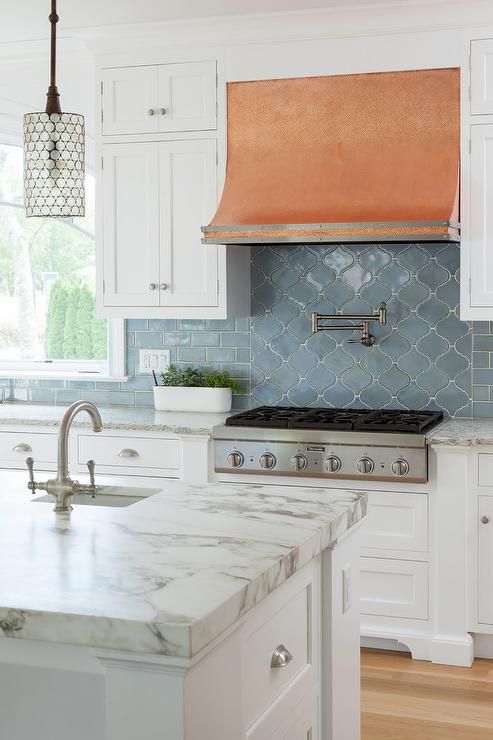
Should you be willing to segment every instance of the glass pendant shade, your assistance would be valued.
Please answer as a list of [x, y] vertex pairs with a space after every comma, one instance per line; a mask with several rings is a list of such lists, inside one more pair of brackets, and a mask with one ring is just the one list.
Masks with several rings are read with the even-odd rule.
[[79, 217], [85, 215], [85, 170], [84, 117], [80, 114], [35, 112], [24, 115], [24, 178], [26, 215], [30, 217]]

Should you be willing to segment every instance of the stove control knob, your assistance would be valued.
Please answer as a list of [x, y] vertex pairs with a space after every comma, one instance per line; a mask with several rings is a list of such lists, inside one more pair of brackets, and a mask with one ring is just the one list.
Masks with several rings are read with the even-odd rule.
[[270, 453], [265, 453], [260, 456], [259, 461], [261, 467], [268, 470], [273, 468], [276, 463], [276, 458]]
[[323, 464], [325, 472], [332, 473], [337, 473], [341, 468], [341, 460], [337, 456], [331, 455], [325, 459]]
[[368, 475], [372, 473], [374, 469], [374, 463], [370, 458], [364, 457], [359, 459], [357, 463], [357, 468], [358, 472], [364, 475]]
[[291, 457], [290, 464], [293, 470], [298, 471], [304, 471], [307, 466], [308, 462], [306, 457], [300, 454], [297, 454]]
[[228, 455], [227, 460], [230, 466], [234, 468], [238, 468], [242, 466], [244, 461], [243, 455], [239, 452], [232, 452]]
[[398, 459], [391, 463], [391, 467], [392, 471], [395, 476], [402, 477], [407, 475], [409, 471], [409, 465], [407, 461], [403, 459]]

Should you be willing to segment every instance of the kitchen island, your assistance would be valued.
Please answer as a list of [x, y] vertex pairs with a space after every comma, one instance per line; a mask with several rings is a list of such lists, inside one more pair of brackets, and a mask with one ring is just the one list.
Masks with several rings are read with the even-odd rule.
[[162, 491], [124, 508], [76, 506], [68, 518], [54, 515], [51, 504], [31, 500], [22, 474], [2, 472], [0, 492], [0, 672], [0, 738], [65, 740], [69, 722], [71, 740], [241, 740], [293, 739], [356, 740], [359, 736], [359, 681], [358, 546], [357, 525], [366, 513], [366, 494], [289, 486], [225, 485], [190, 486], [177, 482], [164, 482]]

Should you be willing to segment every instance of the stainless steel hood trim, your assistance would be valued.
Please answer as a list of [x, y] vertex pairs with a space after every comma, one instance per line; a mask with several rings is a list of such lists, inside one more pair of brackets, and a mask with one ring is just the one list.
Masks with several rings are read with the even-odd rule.
[[417, 221], [367, 222], [336, 222], [309, 224], [259, 224], [237, 225], [225, 225], [201, 226], [202, 233], [215, 232], [220, 230], [229, 231], [247, 232], [254, 230], [289, 230], [312, 229], [316, 228], [336, 230], [342, 228], [381, 228], [406, 227], [448, 227], [456, 229], [460, 227], [460, 223], [444, 220], [438, 220], [434, 221]]
[[[301, 243], [374, 243], [447, 242], [460, 242], [460, 224], [452, 221], [405, 221], [401, 222], [353, 222], [302, 224], [275, 224], [202, 226], [202, 232], [205, 236], [201, 239], [202, 244], [222, 244]], [[332, 236], [326, 233], [320, 236], [299, 234], [289, 235], [290, 231], [313, 231], [317, 229], [328, 231], [355, 229], [370, 228], [375, 230], [368, 234], [336, 234]], [[448, 233], [435, 234], [425, 231], [408, 233], [396, 231], [392, 233], [393, 228], [398, 229], [403, 227], [418, 228], [444, 228], [449, 229]], [[286, 236], [249, 236], [252, 232], [279, 231], [285, 232]], [[221, 232], [237, 233], [238, 236], [222, 237]], [[387, 233], [378, 233], [378, 229], [385, 229]], [[207, 236], [212, 233], [218, 236]]]

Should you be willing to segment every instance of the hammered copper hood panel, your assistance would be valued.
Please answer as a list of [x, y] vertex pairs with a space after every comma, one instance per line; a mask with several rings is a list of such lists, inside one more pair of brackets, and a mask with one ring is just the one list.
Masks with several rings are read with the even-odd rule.
[[227, 173], [221, 202], [210, 226], [204, 228], [204, 243], [255, 243], [264, 242], [437, 241], [458, 239], [459, 164], [460, 158], [460, 76], [457, 68], [229, 83], [228, 88], [228, 132]]

